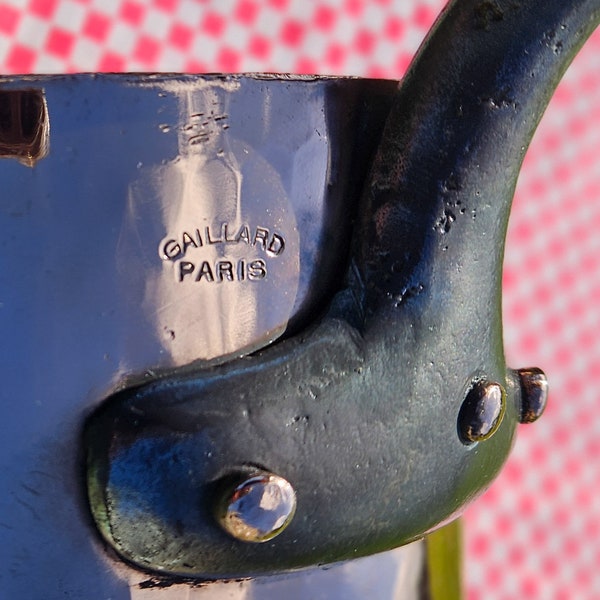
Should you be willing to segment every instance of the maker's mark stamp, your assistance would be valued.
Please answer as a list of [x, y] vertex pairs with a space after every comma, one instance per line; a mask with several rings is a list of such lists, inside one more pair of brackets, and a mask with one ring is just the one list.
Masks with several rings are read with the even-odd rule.
[[[264, 226], [251, 226], [245, 222], [235, 227], [225, 221], [218, 226], [209, 226], [190, 228], [175, 235], [165, 237], [159, 244], [158, 252], [161, 259], [173, 263], [175, 270], [175, 277], [178, 282], [188, 281], [214, 283], [241, 281], [260, 281], [267, 277], [267, 258], [275, 258], [280, 256], [286, 248], [285, 238], [282, 234]], [[218, 251], [218, 259], [207, 260], [205, 256], [198, 260], [202, 249], [213, 249], [212, 254]], [[248, 250], [248, 254], [240, 258], [240, 250]], [[235, 258], [226, 255], [235, 253]], [[258, 254], [263, 253], [264, 258]]]

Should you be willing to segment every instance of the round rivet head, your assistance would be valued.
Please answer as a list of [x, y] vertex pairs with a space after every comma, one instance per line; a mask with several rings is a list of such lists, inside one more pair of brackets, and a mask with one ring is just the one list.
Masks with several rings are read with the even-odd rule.
[[521, 423], [533, 423], [541, 416], [545, 409], [548, 398], [548, 381], [544, 372], [540, 368], [532, 367], [517, 370], [521, 391], [521, 402], [519, 419]]
[[281, 533], [288, 526], [294, 515], [296, 508], [296, 497], [294, 489], [288, 481], [277, 475], [263, 471], [257, 471], [236, 479], [234, 484], [227, 487], [217, 506], [216, 517], [222, 528], [235, 538], [242, 541], [258, 543], [270, 540]]
[[489, 439], [498, 429], [504, 416], [506, 404], [506, 394], [504, 388], [498, 383], [483, 380], [475, 382], [468, 392], [459, 412], [458, 419], [458, 430], [461, 441], [465, 444], [471, 444]]

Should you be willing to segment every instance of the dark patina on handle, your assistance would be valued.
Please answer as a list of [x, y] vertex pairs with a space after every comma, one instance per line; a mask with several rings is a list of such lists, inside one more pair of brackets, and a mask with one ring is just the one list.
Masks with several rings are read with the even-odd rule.
[[[84, 434], [88, 455], [88, 491], [94, 516], [103, 535], [121, 556], [143, 568], [178, 576], [204, 578], [244, 577], [331, 562], [385, 550], [415, 540], [459, 513], [496, 475], [509, 453], [517, 422], [533, 420], [529, 400], [533, 386], [539, 413], [540, 390], [547, 390], [538, 370], [507, 370], [502, 347], [500, 286], [504, 239], [511, 200], [523, 156], [549, 98], [567, 65], [600, 19], [599, 1], [459, 0], [446, 7], [398, 89], [359, 208], [345, 285], [334, 297], [325, 316], [308, 329], [256, 353], [219, 366], [172, 374], [140, 387], [119, 391], [89, 420]], [[254, 520], [252, 498], [275, 499], [271, 475], [289, 483], [295, 495], [276, 522], [288, 525], [261, 544], [242, 539], [251, 525], [259, 532], [264, 523]], [[243, 520], [240, 536], [227, 531], [218, 520], [228, 518]], [[246, 508], [238, 508], [242, 494], [247, 494]]]

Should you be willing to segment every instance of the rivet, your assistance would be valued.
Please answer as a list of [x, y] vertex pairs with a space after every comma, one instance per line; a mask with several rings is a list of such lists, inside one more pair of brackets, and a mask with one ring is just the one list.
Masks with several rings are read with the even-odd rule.
[[506, 394], [503, 386], [498, 383], [485, 380], [475, 382], [467, 393], [458, 415], [458, 430], [461, 441], [465, 444], [469, 444], [489, 439], [498, 430], [504, 415], [506, 404]]
[[540, 369], [535, 367], [524, 368], [517, 371], [519, 378], [521, 390], [521, 402], [519, 419], [521, 423], [533, 423], [541, 416], [545, 409], [548, 398], [548, 381], [544, 372]]
[[270, 540], [281, 533], [288, 526], [294, 515], [296, 508], [296, 496], [292, 485], [282, 477], [269, 472], [259, 470], [233, 478], [233, 485], [227, 486], [216, 507], [216, 518], [221, 527], [235, 538], [242, 541], [258, 543]]

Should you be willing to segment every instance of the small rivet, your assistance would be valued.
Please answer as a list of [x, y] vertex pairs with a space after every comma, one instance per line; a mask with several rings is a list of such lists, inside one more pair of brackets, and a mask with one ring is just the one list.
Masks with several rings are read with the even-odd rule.
[[545, 409], [548, 398], [548, 381], [544, 372], [540, 368], [533, 367], [531, 368], [524, 368], [517, 371], [519, 378], [521, 390], [521, 403], [519, 419], [520, 423], [533, 423], [541, 416]]
[[294, 489], [288, 481], [283, 478], [272, 473], [257, 470], [251, 473], [247, 473], [235, 479], [233, 485], [229, 485], [217, 506], [216, 517], [220, 525], [232, 536], [241, 541], [258, 543], [267, 541], [278, 535], [288, 526], [294, 515], [296, 508], [296, 497]]
[[486, 440], [496, 432], [502, 421], [506, 405], [506, 394], [504, 388], [498, 383], [483, 380], [475, 382], [468, 392], [459, 412], [458, 419], [458, 430], [461, 441], [465, 444], [469, 444]]

